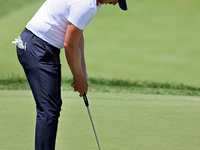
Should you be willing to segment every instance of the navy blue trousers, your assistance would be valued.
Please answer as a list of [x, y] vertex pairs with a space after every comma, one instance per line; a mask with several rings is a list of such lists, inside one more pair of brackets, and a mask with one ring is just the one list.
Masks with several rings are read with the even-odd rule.
[[25, 28], [20, 37], [25, 45], [26, 42], [26, 49], [21, 49], [17, 46], [17, 53], [19, 61], [23, 68], [27, 78], [33, 94], [36, 104], [37, 115], [36, 118], [35, 144], [35, 150], [55, 150], [56, 132], [57, 134], [58, 119], [60, 115], [61, 107], [62, 103], [61, 96], [61, 68], [60, 59], [59, 54], [60, 56], [60, 50], [34, 35], [33, 33], [26, 29]]

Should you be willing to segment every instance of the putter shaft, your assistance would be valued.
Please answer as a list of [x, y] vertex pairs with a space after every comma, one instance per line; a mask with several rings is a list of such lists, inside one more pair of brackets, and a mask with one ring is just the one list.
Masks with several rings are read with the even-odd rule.
[[96, 139], [99, 149], [100, 150], [101, 150], [101, 149], [97, 135], [94, 125], [91, 114], [89, 107], [89, 104], [86, 94], [84, 94], [83, 97], [85, 104], [87, 108], [90, 119], [93, 129]]
[[99, 149], [100, 150], [101, 150], [99, 142], [96, 131], [94, 125], [90, 111], [89, 106], [87, 108], [89, 116], [90, 116], [91, 123], [93, 127], [93, 129], [96, 139]]

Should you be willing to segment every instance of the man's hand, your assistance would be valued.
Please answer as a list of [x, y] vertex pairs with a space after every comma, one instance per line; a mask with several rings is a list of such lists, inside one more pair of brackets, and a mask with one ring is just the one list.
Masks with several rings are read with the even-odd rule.
[[71, 85], [74, 89], [75, 93], [77, 90], [80, 94], [80, 98], [81, 97], [85, 94], [83, 93], [87, 94], [88, 89], [88, 85], [87, 80], [83, 77], [84, 78], [79, 77], [81, 78], [74, 78], [73, 83]]

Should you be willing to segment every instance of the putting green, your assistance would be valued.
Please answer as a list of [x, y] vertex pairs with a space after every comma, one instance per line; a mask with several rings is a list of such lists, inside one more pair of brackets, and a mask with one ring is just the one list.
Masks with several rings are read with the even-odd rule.
[[[90, 104], [90, 108], [95, 126], [102, 149], [107, 150], [190, 150], [198, 150], [200, 146], [199, 140], [200, 122], [199, 118], [200, 110], [200, 97], [160, 95], [142, 95], [126, 93], [108, 93], [90, 92], [88, 95], [88, 99]], [[21, 150], [34, 149], [35, 108], [34, 101], [30, 90], [19, 90], [13, 91], [9, 90], [5, 90], [0, 92], [0, 144], [0, 149], [11, 150]], [[62, 91], [62, 95], [63, 103], [59, 125], [57, 140], [56, 150], [70, 149], [77, 150], [93, 150], [98, 148], [86, 108], [82, 99], [78, 97], [78, 93]]]

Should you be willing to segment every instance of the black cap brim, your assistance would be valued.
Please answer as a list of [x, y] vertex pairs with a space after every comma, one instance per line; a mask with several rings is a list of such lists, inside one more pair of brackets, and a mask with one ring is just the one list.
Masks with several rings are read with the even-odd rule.
[[119, 7], [123, 10], [127, 10], [127, 7], [126, 0], [118, 0]]

